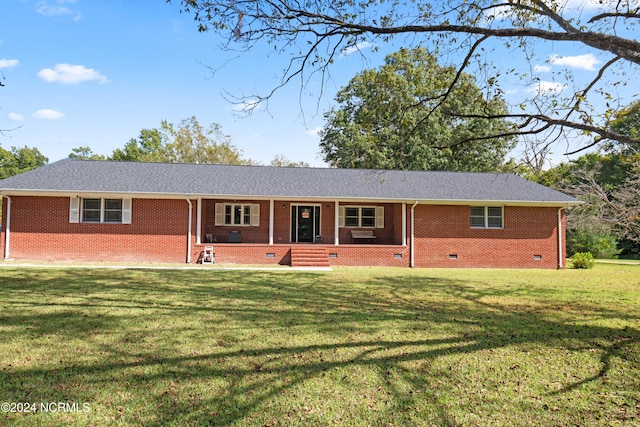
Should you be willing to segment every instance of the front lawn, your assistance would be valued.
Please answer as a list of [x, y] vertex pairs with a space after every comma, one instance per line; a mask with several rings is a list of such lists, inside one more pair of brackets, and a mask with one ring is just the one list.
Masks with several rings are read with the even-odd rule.
[[343, 268], [332, 272], [199, 270], [31, 268], [4, 266], [0, 269], [0, 401], [11, 403], [0, 414], [0, 425], [8, 421], [15, 425], [281, 426], [389, 426], [640, 425], [640, 265], [598, 265], [594, 270], [452, 270], [369, 268]]

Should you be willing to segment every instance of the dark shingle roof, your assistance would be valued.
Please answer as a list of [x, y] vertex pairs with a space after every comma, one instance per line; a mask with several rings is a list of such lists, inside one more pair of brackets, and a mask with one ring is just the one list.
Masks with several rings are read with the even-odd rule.
[[343, 199], [366, 199], [416, 201], [479, 201], [532, 202], [564, 205], [578, 203], [575, 198], [511, 174], [422, 171], [406, 171], [317, 168], [286, 168], [280, 167], [128, 162], [102, 161], [86, 161], [65, 159], [22, 174], [0, 181], [0, 193], [8, 195], [27, 192], [86, 193], [111, 193], [139, 195], [248, 197], [260, 198]]

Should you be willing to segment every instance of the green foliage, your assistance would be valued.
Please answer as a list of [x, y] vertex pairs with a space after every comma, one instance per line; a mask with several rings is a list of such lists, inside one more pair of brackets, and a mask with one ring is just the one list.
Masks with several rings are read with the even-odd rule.
[[[626, 108], [617, 113], [614, 119], [610, 124], [611, 129], [624, 135], [640, 140], [640, 101], [637, 101]], [[628, 144], [611, 144], [608, 146], [621, 148], [627, 154], [640, 153], [640, 143], [634, 145]]]
[[142, 129], [137, 139], [133, 138], [128, 141], [123, 148], [114, 150], [109, 160], [124, 161], [159, 162], [164, 162], [168, 160], [164, 151], [162, 137], [160, 130], [156, 128], [152, 129]]
[[572, 267], [575, 269], [592, 269], [595, 265], [595, 260], [593, 256], [590, 252], [580, 252], [573, 254], [570, 259], [572, 262]]
[[30, 148], [26, 146], [21, 148], [13, 147], [8, 151], [0, 147], [0, 179], [7, 178], [42, 166], [48, 163], [48, 158], [43, 155], [37, 148]]
[[106, 160], [105, 156], [94, 153], [90, 147], [86, 146], [77, 147], [72, 149], [72, 153], [68, 154], [68, 158], [72, 159], [85, 160]]
[[252, 164], [251, 159], [242, 159], [242, 151], [232, 144], [229, 136], [222, 133], [220, 125], [215, 123], [206, 128], [200, 125], [195, 116], [184, 120], [177, 127], [165, 120], [161, 122], [161, 127], [152, 129], [142, 129], [138, 138], [132, 138], [123, 148], [114, 150], [109, 160], [126, 161], [189, 163], [216, 164]]
[[505, 103], [497, 97], [485, 100], [472, 75], [462, 73], [456, 78], [456, 69], [438, 65], [435, 57], [422, 48], [403, 49], [387, 57], [383, 66], [360, 73], [338, 92], [335, 100], [340, 106], [325, 114], [327, 122], [322, 133], [321, 150], [325, 160], [334, 166], [352, 168], [471, 171], [496, 171], [501, 169], [508, 151], [513, 147], [514, 139], [510, 137], [489, 137], [493, 135], [503, 135], [513, 131], [513, 125], [505, 120], [486, 117], [505, 114], [507, 110]]
[[638, 253], [640, 238], [640, 174], [640, 154], [627, 150], [621, 150], [617, 147], [608, 147], [609, 151], [602, 151], [585, 154], [568, 163], [563, 163], [553, 168], [535, 173], [527, 174], [528, 178], [537, 182], [570, 194], [583, 201], [584, 205], [573, 207], [567, 211], [567, 241], [569, 253], [589, 251], [599, 258], [609, 258], [621, 253], [623, 249], [626, 254]]
[[303, 161], [295, 162], [288, 159], [285, 155], [281, 154], [275, 156], [270, 163], [271, 166], [284, 167], [310, 167], [310, 165]]
[[595, 258], [608, 259], [614, 258], [622, 251], [617, 248], [617, 240], [616, 236], [602, 231], [598, 232], [586, 227], [582, 227], [574, 229], [567, 229], [567, 253], [570, 255], [587, 252], [591, 253]]

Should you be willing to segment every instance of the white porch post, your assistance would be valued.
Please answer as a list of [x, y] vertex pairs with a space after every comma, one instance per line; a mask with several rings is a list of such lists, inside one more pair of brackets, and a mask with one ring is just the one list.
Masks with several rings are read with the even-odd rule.
[[186, 200], [188, 204], [188, 221], [187, 244], [187, 250], [186, 263], [191, 263], [191, 243], [192, 227], [193, 219], [192, 221], [192, 216], [193, 206], [191, 201], [188, 197]]
[[411, 207], [411, 232], [410, 241], [411, 245], [410, 254], [410, 267], [414, 267], [415, 265], [415, 208], [418, 204], [417, 200]]
[[196, 222], [196, 244], [200, 244], [202, 242], [201, 238], [201, 234], [202, 212], [202, 198], [197, 198], [197, 206], [196, 211], [197, 209], [196, 215], [197, 213]]
[[339, 202], [337, 199], [335, 202], [335, 208], [334, 217], [335, 215], [334, 222], [334, 245], [339, 245]]
[[406, 246], [407, 244], [407, 220], [406, 216], [407, 212], [407, 206], [406, 202], [402, 202], [402, 240], [401, 245]]
[[269, 205], [269, 245], [273, 245], [274, 243], [274, 200], [270, 198]]

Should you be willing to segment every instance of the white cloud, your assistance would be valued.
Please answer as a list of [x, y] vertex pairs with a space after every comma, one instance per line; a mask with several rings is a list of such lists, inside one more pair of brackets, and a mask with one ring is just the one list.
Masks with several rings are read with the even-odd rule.
[[549, 72], [551, 69], [551, 67], [546, 65], [536, 65], [533, 70], [536, 72], [545, 73], [545, 72]]
[[310, 136], [318, 136], [323, 129], [322, 127], [315, 127], [317, 128], [307, 130], [305, 133]]
[[24, 120], [24, 116], [20, 114], [11, 112], [11, 113], [8, 114], [8, 119], [11, 121], [22, 121]]
[[526, 89], [526, 92], [532, 93], [534, 94], [541, 95], [560, 92], [565, 89], [567, 85], [555, 82], [541, 81], [536, 84]]
[[364, 41], [352, 46], [350, 46], [341, 50], [340, 55], [340, 57], [345, 57], [368, 48], [371, 48], [375, 45], [371, 43], [366, 41]]
[[566, 56], [561, 57], [557, 55], [550, 55], [550, 63], [558, 65], [564, 65], [569, 67], [582, 69], [586, 70], [591, 71], [595, 70], [595, 65], [602, 63], [592, 54], [584, 54], [586, 55]]
[[246, 101], [234, 104], [231, 108], [232, 111], [238, 112], [242, 112], [246, 113], [251, 112], [255, 110], [256, 112], [260, 105], [260, 101], [256, 100], [248, 100]]
[[484, 17], [485, 21], [500, 20], [507, 19], [513, 15], [513, 11], [512, 7], [508, 6], [496, 6], [484, 12]]
[[[557, 5], [557, 11], [562, 14], [565, 12], [569, 15], [573, 16], [582, 14], [584, 12], [589, 12], [602, 9], [602, 0], [567, 0], [563, 2], [559, 1]], [[493, 7], [484, 12], [484, 19], [487, 21], [497, 20], [496, 21], [508, 19], [515, 16], [515, 11], [514, 7], [507, 4]]]
[[58, 64], [53, 68], [47, 68], [42, 70], [37, 73], [39, 77], [48, 82], [56, 82], [64, 84], [77, 84], [86, 81], [90, 81], [94, 80], [100, 83], [108, 83], [109, 81], [106, 76], [93, 69], [84, 67], [83, 65], [73, 65], [64, 63], [66, 64]]
[[577, 10], [575, 11], [589, 10], [602, 9], [602, 2], [599, 0], [567, 0], [564, 7], [568, 10]]
[[82, 14], [66, 5], [76, 3], [76, 0], [57, 0], [52, 3], [48, 1], [43, 1], [39, 2], [36, 6], [36, 12], [42, 15], [47, 17], [56, 16], [72, 16], [75, 21], [82, 19]]
[[62, 118], [64, 115], [63, 113], [55, 110], [49, 109], [43, 109], [36, 111], [33, 115], [33, 117], [38, 119], [55, 120]]
[[11, 68], [16, 66], [20, 63], [19, 62], [17, 59], [0, 59], [0, 69], [7, 68]]

